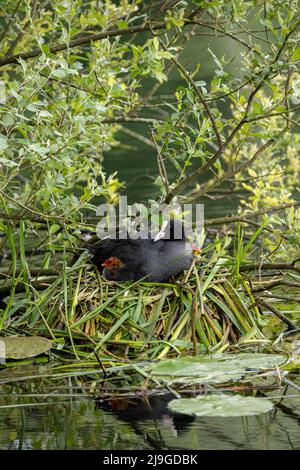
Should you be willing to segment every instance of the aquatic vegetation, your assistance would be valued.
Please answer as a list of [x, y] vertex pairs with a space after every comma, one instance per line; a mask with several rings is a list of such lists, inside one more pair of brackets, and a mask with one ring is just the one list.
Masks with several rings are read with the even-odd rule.
[[169, 408], [173, 411], [179, 412], [185, 414], [199, 416], [218, 416], [222, 417], [245, 416], [255, 415], [268, 412], [273, 409], [273, 405], [271, 401], [262, 398], [248, 397], [237, 395], [227, 395], [221, 394], [219, 395], [198, 396], [194, 398], [181, 398], [172, 400], [169, 404]]

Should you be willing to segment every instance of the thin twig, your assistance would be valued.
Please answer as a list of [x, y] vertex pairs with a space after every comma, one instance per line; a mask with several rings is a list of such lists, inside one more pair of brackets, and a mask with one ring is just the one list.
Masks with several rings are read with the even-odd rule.
[[298, 327], [281, 312], [275, 307], [264, 300], [260, 298], [256, 298], [257, 303], [261, 304], [263, 306], [269, 310], [275, 315], [279, 318], [285, 323], [287, 324], [290, 330], [296, 330]]
[[169, 191], [169, 185], [167, 172], [164, 164], [163, 157], [162, 157], [160, 149], [155, 139], [154, 133], [152, 128], [150, 128], [151, 135], [157, 154], [157, 162], [159, 173], [167, 195], [168, 195]]

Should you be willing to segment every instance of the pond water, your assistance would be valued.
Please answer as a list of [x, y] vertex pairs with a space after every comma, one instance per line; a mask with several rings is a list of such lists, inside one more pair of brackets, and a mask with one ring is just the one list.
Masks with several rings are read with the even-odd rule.
[[[256, 416], [233, 418], [196, 418], [183, 415], [173, 414], [166, 408], [169, 396], [152, 397], [142, 400], [120, 400], [101, 402], [90, 399], [74, 397], [42, 398], [38, 400], [30, 397], [1, 399], [0, 416], [0, 449], [76, 449], [131, 450], [147, 449], [160, 450], [197, 450], [276, 449], [289, 450], [300, 449], [300, 435], [299, 431], [300, 417], [299, 407], [300, 396], [295, 397], [295, 390], [289, 390], [288, 395], [294, 398], [276, 399], [277, 405], [272, 412]], [[4, 402], [11, 407], [2, 408]], [[281, 396], [282, 390], [275, 393]]]

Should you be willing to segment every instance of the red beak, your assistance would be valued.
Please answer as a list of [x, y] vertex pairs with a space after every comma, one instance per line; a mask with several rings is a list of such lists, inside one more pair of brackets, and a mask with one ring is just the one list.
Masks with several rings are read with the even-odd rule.
[[202, 250], [197, 246], [195, 244], [191, 243], [191, 246], [194, 254], [196, 255], [200, 254]]

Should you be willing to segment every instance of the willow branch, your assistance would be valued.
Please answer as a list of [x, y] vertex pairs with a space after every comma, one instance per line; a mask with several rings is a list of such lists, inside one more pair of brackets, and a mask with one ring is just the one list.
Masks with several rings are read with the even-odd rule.
[[159, 122], [163, 122], [163, 120], [161, 119], [153, 118], [133, 117], [119, 116], [121, 117], [114, 117], [105, 119], [100, 122], [103, 124], [126, 123], [131, 123], [129, 122], [137, 123], [141, 123], [154, 124]]
[[[98, 41], [109, 38], [153, 30], [161, 30], [166, 28], [166, 22], [162, 22], [155, 25], [146, 24], [138, 26], [134, 26], [126, 28], [112, 30], [95, 34], [92, 34], [74, 39], [67, 42], [60, 43], [50, 46], [50, 53], [54, 54], [74, 47], [90, 44], [93, 42]], [[18, 64], [19, 59], [25, 60], [37, 57], [42, 54], [42, 50], [39, 47], [27, 52], [23, 52], [5, 57], [0, 60], [0, 66], [2, 66], [13, 63]], [[191, 23], [191, 21], [187, 19], [185, 22], [186, 25]]]
[[300, 201], [296, 201], [291, 203], [286, 203], [281, 205], [266, 209], [258, 210], [260, 211], [250, 212], [250, 213], [243, 216], [235, 215], [237, 216], [229, 216], [211, 219], [209, 219], [205, 221], [205, 225], [217, 225], [235, 222], [244, 222], [246, 217], [247, 218], [253, 218], [258, 217], [262, 215], [281, 211], [289, 208], [294, 207], [300, 206]]

